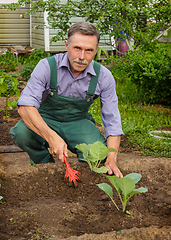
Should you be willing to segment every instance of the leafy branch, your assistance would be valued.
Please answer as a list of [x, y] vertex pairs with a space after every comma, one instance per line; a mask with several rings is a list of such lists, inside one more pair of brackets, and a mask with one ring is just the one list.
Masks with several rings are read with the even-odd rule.
[[151, 42], [159, 34], [159, 30], [169, 26], [171, 18], [171, 0], [165, 0], [155, 1], [149, 0], [104, 0], [75, 0], [77, 1], [70, 0], [63, 3], [59, 0], [48, 0], [44, 1], [40, 0], [36, 1], [26, 0], [20, 0], [16, 3], [3, 5], [6, 9], [15, 10], [22, 4], [31, 4], [31, 9], [25, 14], [30, 14], [47, 11], [48, 15], [48, 22], [56, 31], [56, 36], [51, 39], [54, 41], [65, 38], [68, 30], [72, 24], [72, 17], [78, 17], [95, 24], [101, 35], [107, 34], [108, 35], [120, 39], [124, 39], [128, 41], [134, 40], [134, 47], [140, 46], [144, 46]]

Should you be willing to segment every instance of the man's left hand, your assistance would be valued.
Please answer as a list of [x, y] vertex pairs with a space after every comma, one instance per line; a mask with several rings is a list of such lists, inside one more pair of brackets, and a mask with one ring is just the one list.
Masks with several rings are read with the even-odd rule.
[[105, 165], [109, 170], [108, 169], [108, 174], [111, 175], [113, 174], [118, 177], [122, 178], [123, 176], [123, 175], [117, 166], [115, 162], [108, 162], [108, 159], [105, 164]]

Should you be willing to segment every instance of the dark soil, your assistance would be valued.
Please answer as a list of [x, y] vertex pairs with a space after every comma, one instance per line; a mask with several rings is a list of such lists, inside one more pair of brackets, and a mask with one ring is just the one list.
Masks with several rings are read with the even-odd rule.
[[8, 110], [8, 114], [9, 113], [8, 117], [6, 117], [5, 112], [6, 111], [1, 111], [0, 114], [0, 127], [1, 125], [0, 132], [0, 146], [5, 145], [10, 145], [15, 144], [14, 141], [9, 133], [9, 132], [11, 128], [11, 127], [15, 126], [15, 125], [20, 118], [19, 114], [18, 114], [17, 110]]
[[[108, 182], [107, 176], [91, 172], [87, 164], [78, 162], [76, 156], [71, 154], [68, 159], [71, 166], [77, 169], [81, 174], [81, 182], [78, 182], [77, 189], [73, 186], [69, 187], [68, 183], [64, 181], [65, 169], [63, 165], [55, 157], [55, 163], [44, 164], [31, 166], [27, 154], [23, 152], [0, 153], [0, 177], [1, 181], [0, 196], [4, 196], [0, 205], [0, 240], [50, 239], [80, 239], [99, 240], [132, 239], [171, 239], [171, 191], [170, 187], [171, 175], [171, 158], [156, 158], [138, 155], [137, 153], [126, 153], [121, 149], [118, 155], [118, 165], [124, 175], [133, 172], [141, 173], [142, 178], [136, 187], [148, 187], [148, 192], [134, 196], [127, 202], [127, 209], [131, 215], [122, 212], [122, 206], [115, 190], [114, 191], [114, 198], [121, 210], [119, 212], [115, 207], [108, 196], [95, 185], [104, 182]], [[14, 143], [9, 133], [10, 128], [19, 120], [19, 116], [16, 110], [9, 110], [10, 118], [5, 119], [3, 110], [0, 113], [0, 146], [5, 145], [13, 145]]]

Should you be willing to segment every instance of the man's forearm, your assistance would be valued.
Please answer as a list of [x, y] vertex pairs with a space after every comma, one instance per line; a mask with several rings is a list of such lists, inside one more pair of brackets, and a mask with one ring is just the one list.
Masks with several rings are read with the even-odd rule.
[[105, 166], [109, 169], [108, 172], [109, 175], [115, 174], [118, 177], [122, 178], [123, 176], [123, 175], [119, 169], [116, 164], [117, 160], [117, 155], [119, 149], [120, 143], [120, 136], [109, 136], [107, 139], [107, 147], [110, 148], [114, 148], [117, 152], [112, 152], [108, 153], [107, 158], [105, 164]]
[[20, 106], [18, 110], [18, 112], [24, 122], [27, 127], [42, 137], [46, 140], [48, 141], [48, 137], [52, 131], [49, 127], [45, 122], [41, 116], [38, 111], [35, 107], [27, 106]]
[[114, 148], [117, 152], [114, 152], [108, 153], [108, 156], [111, 156], [109, 155], [113, 156], [113, 157], [115, 160], [116, 162], [117, 157], [117, 153], [118, 153], [120, 144], [120, 141], [121, 137], [119, 136], [108, 136], [107, 141], [107, 147], [110, 148]]

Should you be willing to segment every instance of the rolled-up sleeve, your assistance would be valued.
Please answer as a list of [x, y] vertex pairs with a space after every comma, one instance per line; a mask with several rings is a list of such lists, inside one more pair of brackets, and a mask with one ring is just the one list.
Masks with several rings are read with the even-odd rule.
[[103, 124], [105, 128], [105, 131], [106, 137], [111, 136], [117, 136], [122, 135], [124, 134], [122, 130], [121, 120], [120, 113], [118, 107], [118, 98], [116, 92], [115, 85], [115, 81], [110, 71], [106, 70], [103, 69], [101, 77], [102, 77], [100, 85], [101, 85], [101, 93], [100, 98], [101, 96], [101, 113]]
[[27, 85], [22, 92], [17, 104], [18, 107], [22, 105], [25, 106], [33, 106], [37, 108], [38, 109], [40, 105], [46, 98], [48, 94], [49, 87], [50, 81], [50, 69], [47, 59], [42, 59], [37, 65], [33, 71]]

